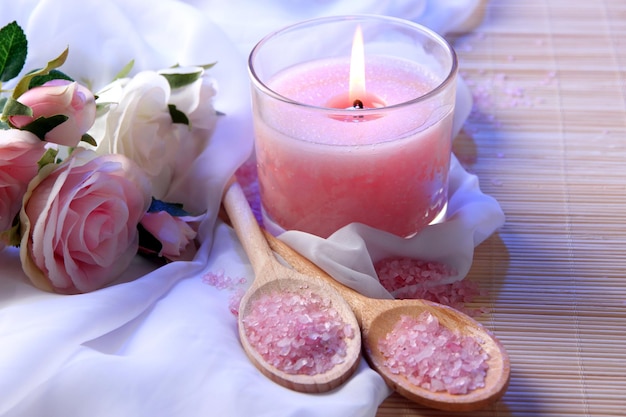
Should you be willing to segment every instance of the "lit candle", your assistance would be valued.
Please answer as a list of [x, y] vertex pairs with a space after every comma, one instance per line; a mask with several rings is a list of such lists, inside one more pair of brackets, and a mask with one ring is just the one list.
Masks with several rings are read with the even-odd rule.
[[[256, 84], [253, 93], [255, 143], [263, 210], [267, 225], [277, 230], [300, 230], [325, 237], [349, 223], [358, 222], [401, 236], [412, 235], [428, 224], [444, 216], [447, 203], [447, 179], [451, 150], [451, 131], [454, 103], [454, 78], [456, 66], [453, 52], [448, 48], [448, 68], [441, 69], [428, 63], [434, 58], [423, 52], [425, 62], [405, 58], [407, 45], [396, 48], [398, 41], [392, 36], [392, 47], [375, 37], [379, 52], [365, 55], [361, 27], [386, 37], [400, 26], [404, 34], [408, 27], [424, 38], [423, 31], [412, 24], [389, 18], [362, 17], [358, 19], [322, 19], [319, 26], [309, 24], [287, 28], [292, 32], [318, 30], [314, 41], [331, 48], [334, 29], [323, 25], [357, 26], [350, 54], [332, 53], [288, 64], [262, 80], [259, 68], [264, 43], [273, 41], [271, 37], [260, 43], [251, 56], [251, 73]], [[444, 41], [438, 40], [443, 50], [450, 47]], [[437, 36], [426, 30], [429, 39]]]
[[332, 98], [326, 103], [327, 107], [334, 108], [353, 109], [376, 108], [380, 108], [385, 106], [385, 102], [379, 97], [367, 93], [366, 85], [365, 66], [365, 61], [362, 30], [360, 24], [355, 31], [351, 51], [349, 79], [349, 90]]

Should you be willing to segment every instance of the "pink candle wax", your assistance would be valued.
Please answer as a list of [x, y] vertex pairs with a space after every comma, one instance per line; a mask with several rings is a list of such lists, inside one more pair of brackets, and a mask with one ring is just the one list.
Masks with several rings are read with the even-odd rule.
[[441, 81], [421, 65], [400, 58], [369, 56], [366, 65], [367, 95], [362, 101], [366, 103], [384, 103], [385, 107], [360, 110], [334, 110], [327, 107], [344, 107], [336, 103], [347, 103], [349, 61], [338, 58], [314, 61], [288, 68], [274, 76], [267, 84], [269, 88], [292, 101], [256, 99], [254, 115], [259, 180], [265, 219], [285, 230], [296, 229], [326, 237], [349, 223], [358, 222], [402, 236], [412, 235], [444, 213], [447, 202], [447, 178], [450, 158], [453, 100], [439, 98], [409, 102], [433, 90]]

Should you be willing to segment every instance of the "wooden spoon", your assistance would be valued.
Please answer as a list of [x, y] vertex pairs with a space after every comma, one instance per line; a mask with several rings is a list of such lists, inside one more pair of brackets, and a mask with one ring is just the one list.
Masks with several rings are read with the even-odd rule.
[[[361, 356], [361, 334], [358, 330], [358, 323], [349, 305], [328, 282], [304, 275], [280, 263], [270, 248], [255, 218], [240, 186], [237, 182], [233, 182], [226, 191], [223, 201], [224, 206], [239, 239], [252, 265], [255, 275], [255, 279], [241, 301], [239, 309], [239, 335], [243, 348], [253, 364], [265, 375], [282, 386], [301, 392], [318, 393], [329, 391], [344, 383], [354, 372], [358, 366]], [[319, 294], [324, 300], [329, 300], [332, 306], [340, 315], [345, 323], [351, 326], [355, 335], [351, 338], [345, 338], [347, 354], [342, 363], [334, 365], [331, 369], [323, 373], [308, 375], [287, 373], [267, 362], [250, 342], [243, 322], [249, 313], [252, 305], [256, 299], [265, 294], [276, 292], [301, 292], [305, 290]]]
[[[360, 325], [366, 358], [370, 364], [383, 378], [389, 386], [411, 401], [434, 408], [450, 411], [467, 411], [481, 409], [498, 400], [507, 389], [510, 377], [510, 364], [508, 354], [500, 342], [486, 329], [479, 323], [467, 315], [447, 306], [423, 300], [390, 300], [368, 298], [340, 283], [285, 243], [265, 231], [265, 236], [271, 248], [295, 269], [308, 275], [314, 276], [334, 286], [352, 308]], [[474, 337], [489, 356], [485, 386], [465, 394], [450, 394], [446, 391], [436, 392], [414, 385], [405, 376], [392, 373], [385, 363], [385, 358], [378, 347], [380, 339], [387, 335], [402, 315], [418, 316], [426, 310], [439, 319], [440, 324], [452, 330], [457, 330], [462, 334]]]

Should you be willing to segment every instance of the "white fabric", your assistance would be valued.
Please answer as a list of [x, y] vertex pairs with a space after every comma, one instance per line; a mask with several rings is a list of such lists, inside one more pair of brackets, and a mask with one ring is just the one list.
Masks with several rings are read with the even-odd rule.
[[[389, 1], [365, 0], [357, 4], [347, 0], [248, 2], [241, 0], [194, 0], [196, 7], [171, 0], [63, 0], [0, 1], [0, 26], [15, 20], [26, 29], [30, 44], [27, 69], [42, 65], [69, 45], [71, 57], [63, 69], [78, 79], [88, 78], [96, 88], [105, 84], [131, 59], [136, 59], [135, 69], [160, 69], [178, 63], [185, 65], [219, 62], [211, 71], [220, 86], [216, 106], [223, 113], [210, 145], [194, 168], [196, 174], [187, 191], [207, 207], [209, 214], [201, 229], [202, 246], [193, 261], [173, 263], [158, 269], [139, 257], [117, 284], [85, 295], [67, 296], [43, 293], [32, 286], [21, 271], [17, 249], [9, 248], [0, 253], [0, 416], [117, 416], [183, 417], [188, 416], [373, 416], [380, 403], [390, 392], [380, 377], [363, 362], [355, 376], [337, 391], [321, 395], [308, 395], [289, 391], [267, 380], [249, 363], [238, 343], [235, 317], [228, 311], [229, 293], [203, 283], [205, 273], [223, 271], [226, 276], [252, 278], [251, 270], [232, 231], [215, 220], [222, 190], [227, 179], [250, 154], [252, 147], [251, 121], [245, 55], [249, 46], [269, 31], [303, 18], [326, 14], [363, 12], [390, 14], [425, 22], [441, 32], [463, 27], [477, 4], [474, 0], [413, 0]], [[471, 250], [502, 221], [501, 217], [489, 217], [486, 223], [473, 217], [479, 210], [466, 210], [462, 196], [481, 195], [474, 178], [460, 170], [458, 201], [450, 204], [461, 207], [452, 221], [480, 223], [464, 241], [466, 262], [471, 262]], [[470, 103], [465, 89], [457, 121], [457, 129], [468, 114]], [[492, 201], [493, 213], [501, 215], [496, 203]]]
[[477, 22], [476, 17], [480, 15], [479, 5], [485, 0], [361, 0], [357, 1], [341, 0], [277, 0], [256, 2], [248, 0], [186, 0], [186, 2], [209, 12], [212, 18], [219, 23], [224, 30], [246, 55], [261, 38], [282, 27], [303, 20], [331, 15], [358, 14], [381, 14], [419, 22], [442, 34], [454, 31], [469, 31]]

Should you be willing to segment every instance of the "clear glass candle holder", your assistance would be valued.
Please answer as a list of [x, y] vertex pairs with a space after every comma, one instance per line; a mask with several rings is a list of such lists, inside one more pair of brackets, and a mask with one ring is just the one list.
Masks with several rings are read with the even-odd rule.
[[[253, 49], [249, 58], [249, 71], [252, 82], [252, 101], [256, 156], [264, 222], [270, 231], [299, 230], [326, 237], [345, 225], [357, 222], [404, 237], [412, 236], [426, 226], [445, 218], [457, 71], [457, 60], [453, 49], [442, 37], [427, 28], [405, 20], [382, 16], [358, 15], [332, 17], [310, 20], [281, 29], [262, 39]], [[350, 65], [357, 30], [362, 31], [363, 85], [351, 88]]]

